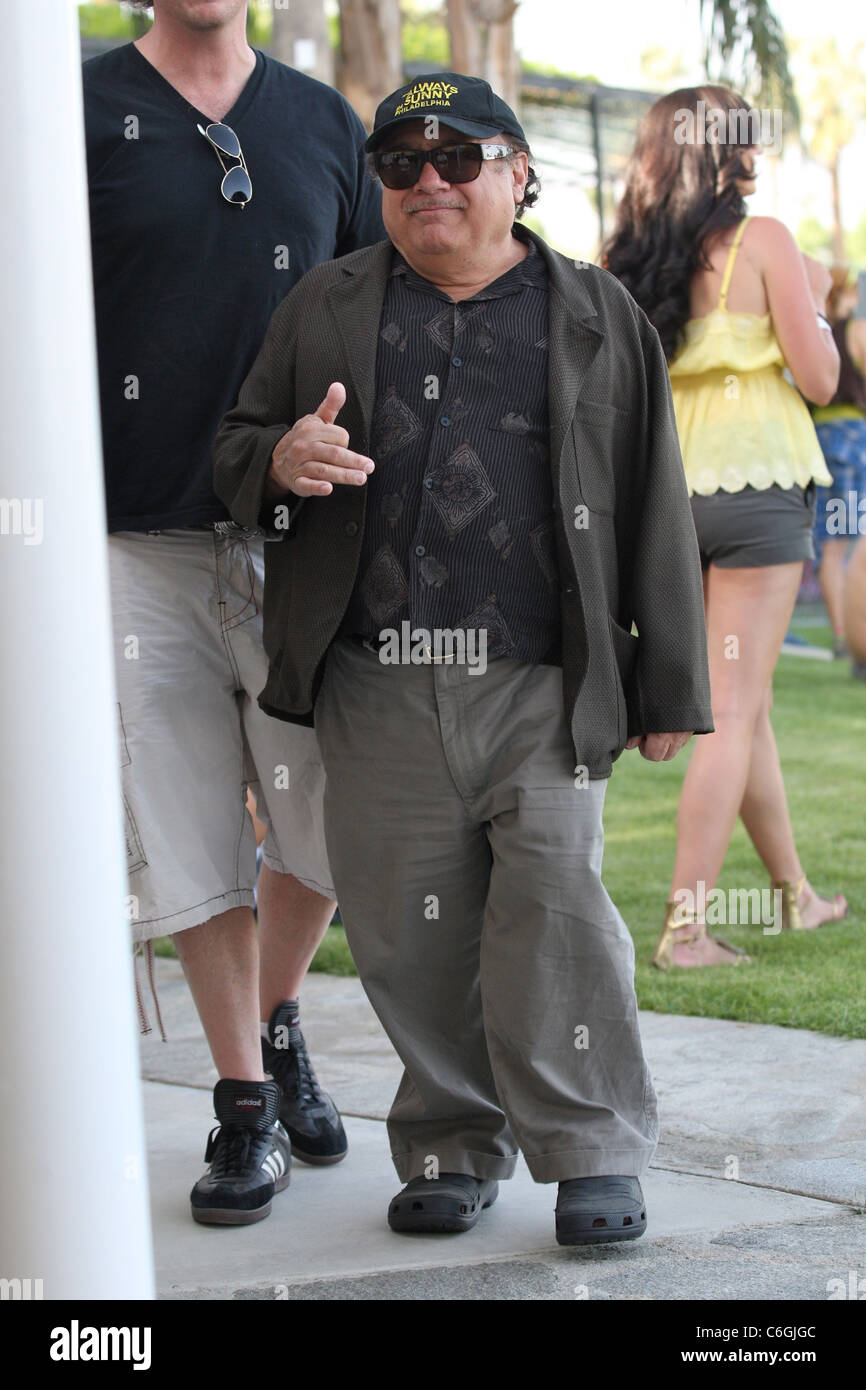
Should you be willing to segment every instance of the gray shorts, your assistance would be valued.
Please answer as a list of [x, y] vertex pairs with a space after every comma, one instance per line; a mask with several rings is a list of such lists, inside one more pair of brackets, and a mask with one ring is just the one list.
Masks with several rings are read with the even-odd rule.
[[230, 908], [252, 905], [257, 863], [254, 831], [244, 803], [247, 785], [253, 788], [259, 817], [267, 826], [262, 859], [275, 872], [290, 873], [323, 896], [333, 896], [322, 821], [324, 775], [314, 730], [269, 717], [256, 702], [266, 680], [268, 663], [262, 644], [263, 541], [185, 528], [154, 533], [122, 532], [109, 537], [119, 745], [122, 768], [127, 864], [134, 940], [141, 941], [191, 928]]
[[750, 485], [735, 493], [719, 491], [709, 496], [692, 495], [691, 504], [703, 569], [712, 564], [725, 568], [755, 567], [802, 561], [814, 558], [812, 534], [815, 515], [815, 484], [811, 482], [805, 490], [799, 484], [783, 490], [777, 483], [766, 489], [757, 490]]

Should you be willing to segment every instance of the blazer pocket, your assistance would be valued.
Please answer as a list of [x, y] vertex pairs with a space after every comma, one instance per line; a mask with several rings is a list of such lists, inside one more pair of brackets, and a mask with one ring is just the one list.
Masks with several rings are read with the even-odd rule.
[[613, 405], [589, 401], [579, 401], [572, 422], [572, 430], [580, 489], [584, 502], [591, 511], [607, 514], [614, 513], [616, 501], [616, 478], [622, 468], [627, 447], [629, 415]]

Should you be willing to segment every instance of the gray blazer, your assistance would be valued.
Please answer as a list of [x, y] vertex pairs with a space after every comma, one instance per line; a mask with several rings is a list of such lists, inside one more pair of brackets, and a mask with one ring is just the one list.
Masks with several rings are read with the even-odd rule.
[[[713, 731], [699, 555], [678, 442], [666, 364], [656, 331], [616, 279], [598, 267], [570, 261], [523, 227], [543, 255], [549, 271], [549, 428], [561, 593], [564, 709], [571, 728], [576, 762], [593, 778], [606, 778], [629, 737], [654, 731]], [[293, 513], [289, 530], [275, 531], [276, 505], [261, 496], [274, 445], [299, 417], [316, 410], [332, 381], [344, 382], [348, 399], [338, 418], [356, 451], [369, 455], [378, 330], [393, 247], [386, 241], [316, 267], [300, 280], [272, 316], [264, 344], [215, 440], [215, 488], [236, 521], [282, 540], [265, 546], [264, 642], [271, 666], [259, 706], [276, 717], [310, 725], [327, 652], [345, 613], [360, 561], [367, 488], [346, 486], [315, 499], [285, 498]]]

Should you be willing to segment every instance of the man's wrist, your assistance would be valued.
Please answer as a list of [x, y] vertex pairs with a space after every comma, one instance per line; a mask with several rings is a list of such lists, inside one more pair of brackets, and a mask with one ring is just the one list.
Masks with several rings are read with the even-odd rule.
[[270, 501], [277, 501], [288, 496], [295, 496], [280, 482], [273, 463], [271, 463], [265, 476], [262, 494], [263, 500]]

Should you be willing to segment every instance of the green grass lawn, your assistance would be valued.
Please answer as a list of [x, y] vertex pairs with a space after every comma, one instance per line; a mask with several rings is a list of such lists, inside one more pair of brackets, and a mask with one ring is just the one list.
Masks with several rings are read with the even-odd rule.
[[[718, 933], [749, 950], [753, 965], [661, 973], [649, 964], [661, 926], [675, 850], [675, 818], [680, 787], [692, 745], [672, 763], [650, 764], [635, 752], [625, 753], [615, 765], [606, 800], [604, 882], [633, 934], [636, 948], [636, 988], [642, 1009], [808, 1028], [842, 1037], [866, 1037], [866, 686], [851, 679], [847, 662], [824, 662], [782, 655], [776, 674], [773, 718], [801, 860], [815, 887], [827, 896], [843, 890], [852, 910], [844, 922], [810, 932], [764, 935], [760, 927], [722, 927]], [[721, 889], [770, 886], [741, 824], [737, 825], [719, 885]], [[355, 973], [342, 928], [331, 925], [311, 969], [346, 975]], [[817, 645], [830, 635], [812, 627], [802, 634]], [[168, 941], [156, 951], [174, 954]]]
[[[852, 911], [846, 921], [810, 932], [764, 935], [760, 927], [722, 927], [718, 933], [750, 951], [753, 965], [659, 973], [649, 963], [661, 926], [674, 855], [676, 805], [686, 762], [682, 756], [668, 764], [650, 764], [630, 753], [617, 762], [606, 802], [605, 883], [634, 935], [637, 961], [636, 984], [641, 1008], [814, 1029], [843, 1037], [866, 1037], [866, 730], [866, 685], [851, 679], [847, 662], [823, 662], [782, 655], [776, 674], [773, 718], [800, 857], [813, 885], [825, 895], [844, 891]], [[723, 889], [768, 886], [768, 880], [741, 824], [737, 824], [719, 885]]]

